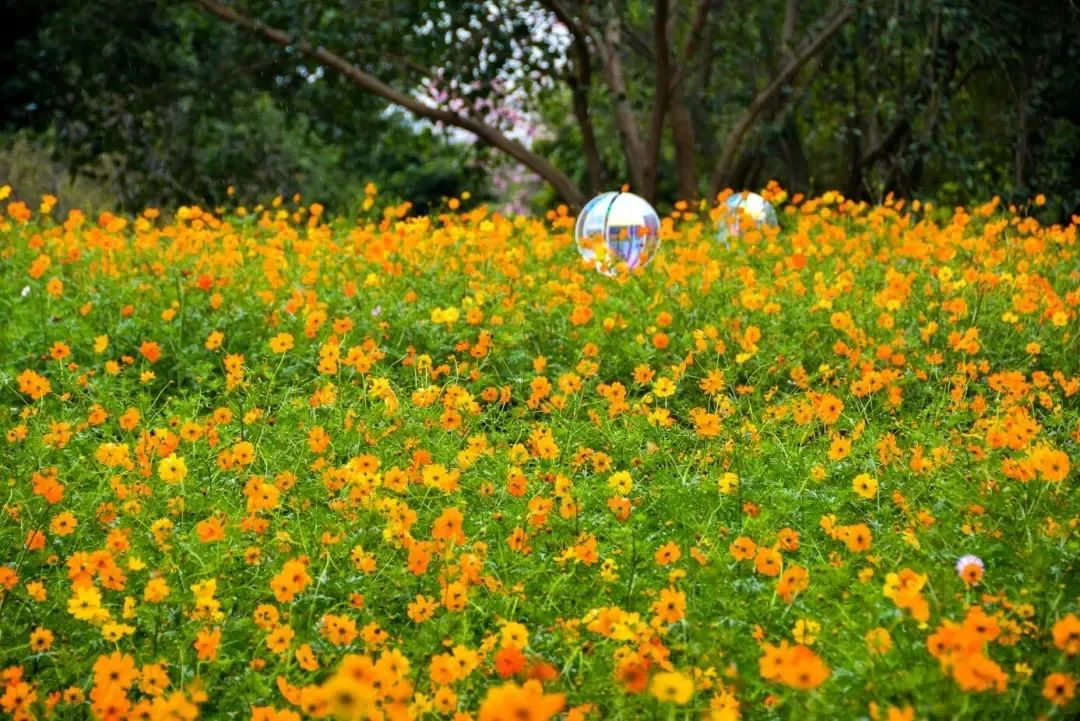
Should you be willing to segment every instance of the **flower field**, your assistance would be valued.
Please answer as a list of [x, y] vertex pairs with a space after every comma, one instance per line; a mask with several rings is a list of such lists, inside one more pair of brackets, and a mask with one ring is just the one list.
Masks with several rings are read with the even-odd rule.
[[416, 218], [370, 191], [362, 218], [325, 220], [320, 205], [280, 198], [265, 207], [90, 216], [4, 199], [0, 222], [0, 472], [4, 483], [0, 546], [0, 718], [121, 719], [607, 719], [1066, 719], [1080, 714], [1080, 493], [1080, 252], [1076, 226], [1047, 226], [998, 202], [955, 211], [899, 201], [871, 207], [830, 193], [809, 200], [769, 187], [781, 225], [717, 243], [717, 209], [682, 206], [662, 221], [662, 247], [651, 265], [608, 278], [582, 263], [574, 247], [574, 216], [510, 217], [449, 201], [444, 212]]

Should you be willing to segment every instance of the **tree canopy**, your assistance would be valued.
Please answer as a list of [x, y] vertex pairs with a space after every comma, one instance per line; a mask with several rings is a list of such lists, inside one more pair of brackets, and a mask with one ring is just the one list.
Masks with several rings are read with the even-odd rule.
[[486, 198], [510, 169], [521, 168], [547, 184], [536, 205], [562, 200], [578, 206], [592, 193], [625, 184], [655, 202], [711, 197], [722, 187], [758, 187], [773, 178], [794, 191], [840, 190], [850, 197], [879, 199], [889, 192], [959, 202], [997, 195], [1019, 200], [1044, 191], [1063, 215], [1080, 204], [1079, 14], [1068, 0], [1036, 2], [783, 0], [750, 3], [709, 0], [211, 0], [46, 1], [10, 4], [1, 58], [13, 71], [1, 84], [0, 132], [31, 132], [72, 170], [98, 168], [103, 157], [113, 161], [121, 203], [130, 206], [219, 201], [227, 185], [244, 201], [297, 190], [345, 211], [368, 178], [423, 207], [468, 188]]

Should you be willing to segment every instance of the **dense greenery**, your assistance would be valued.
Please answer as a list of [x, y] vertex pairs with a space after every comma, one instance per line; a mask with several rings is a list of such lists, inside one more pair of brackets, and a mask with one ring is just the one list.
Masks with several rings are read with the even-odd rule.
[[[419, 128], [401, 113], [387, 114], [374, 98], [351, 90], [334, 74], [309, 83], [310, 72], [286, 52], [275, 53], [223, 29], [214, 20], [182, 4], [158, 0], [108, 0], [92, 3], [58, 1], [18, 4], [10, 10], [22, 23], [4, 64], [22, 70], [3, 80], [3, 122], [7, 129], [31, 128], [67, 165], [92, 171], [115, 188], [120, 206], [173, 205], [222, 198], [230, 185], [241, 199], [265, 198], [269, 194], [303, 192], [345, 210], [362, 199], [366, 179], [377, 179], [391, 192], [414, 199], [420, 208], [466, 187], [483, 188], [470, 146], [450, 146], [429, 128]], [[115, 172], [102, 172], [102, 155], [119, 161]]]
[[280, 721], [410, 719], [469, 721], [629, 720], [732, 721], [1076, 719], [1080, 647], [1080, 381], [1077, 225], [1048, 227], [993, 203], [955, 210], [899, 201], [879, 207], [827, 195], [792, 204], [772, 188], [782, 224], [716, 242], [715, 215], [680, 211], [663, 219], [663, 244], [648, 266], [606, 277], [580, 259], [573, 242], [574, 216], [508, 217], [482, 209], [409, 218], [375, 198], [360, 219], [325, 218], [319, 205], [279, 202], [264, 210], [51, 216], [57, 209], [11, 202], [0, 191], [0, 463], [5, 479], [0, 540], [0, 718]]
[[[302, 50], [320, 46], [395, 89], [416, 93], [425, 83], [447, 108], [484, 122], [504, 133], [530, 126], [541, 130], [531, 149], [554, 164], [583, 195], [627, 182], [656, 201], [712, 194], [719, 186], [759, 187], [772, 177], [796, 191], [843, 190], [847, 196], [880, 199], [886, 193], [937, 198], [949, 204], [1001, 195], [1010, 201], [1047, 193], [1048, 212], [1063, 220], [1080, 206], [1080, 90], [1077, 10], [1067, 0], [1024, 2], [954, 0], [839, 2], [784, 0], [727, 3], [630, 0], [322, 1], [248, 0], [223, 6], [288, 34], [292, 44], [281, 46], [208, 13], [203, 3], [160, 0], [9, 2], [1, 61], [16, 70], [0, 83], [0, 132], [31, 131], [34, 141], [71, 169], [98, 174], [126, 207], [211, 201], [232, 185], [243, 201], [299, 191], [348, 212], [367, 179], [423, 208], [466, 187], [479, 194], [506, 193], [506, 155], [398, 111]], [[757, 97], [840, 12], [850, 13], [758, 109], [745, 131], [734, 132]], [[541, 207], [557, 198], [551, 192], [533, 198]], [[616, 62], [623, 79], [610, 77]]]

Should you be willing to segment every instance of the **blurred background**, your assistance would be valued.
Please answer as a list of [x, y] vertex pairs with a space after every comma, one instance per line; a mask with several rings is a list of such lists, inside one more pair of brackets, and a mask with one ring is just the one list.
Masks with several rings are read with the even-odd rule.
[[951, 205], [1000, 197], [1018, 204], [1045, 193], [1043, 213], [1062, 221], [1080, 210], [1080, 11], [1074, 1], [936, 0], [723, 0], [3, 0], [0, 56], [0, 180], [26, 199], [56, 193], [65, 207], [137, 209], [191, 204], [252, 203], [298, 192], [336, 213], [355, 213], [367, 181], [422, 212], [464, 192], [511, 210], [534, 211], [562, 202], [577, 206], [596, 192], [626, 184], [664, 209], [680, 198], [714, 197], [721, 188], [759, 188], [772, 178], [793, 192], [842, 191], [846, 196], [877, 201], [889, 193]]

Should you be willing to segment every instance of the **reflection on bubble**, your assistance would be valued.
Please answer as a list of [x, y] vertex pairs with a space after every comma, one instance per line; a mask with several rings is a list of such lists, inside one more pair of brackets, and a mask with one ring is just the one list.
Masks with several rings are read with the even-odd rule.
[[635, 194], [622, 192], [607, 192], [589, 201], [578, 218], [575, 230], [575, 238], [578, 250], [585, 262], [593, 263], [598, 272], [611, 276], [617, 274], [622, 267], [632, 271], [649, 263], [655, 256], [660, 244], [660, 221], [658, 215], [649, 203]]
[[734, 193], [728, 198], [724, 213], [720, 220], [718, 231], [718, 238], [730, 247], [729, 238], [741, 235], [745, 230], [754, 229], [759, 229], [764, 226], [774, 227], [778, 226], [777, 216], [773, 206], [760, 195], [750, 192]]

